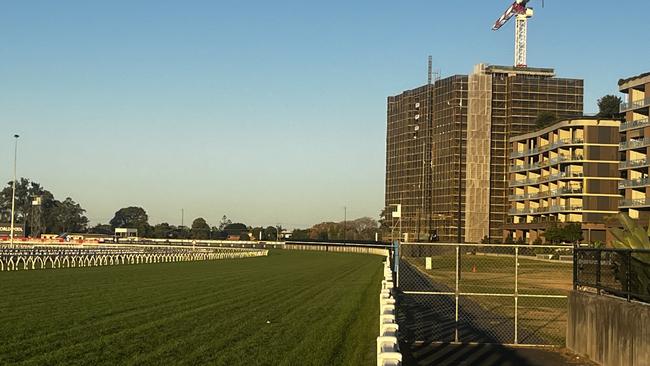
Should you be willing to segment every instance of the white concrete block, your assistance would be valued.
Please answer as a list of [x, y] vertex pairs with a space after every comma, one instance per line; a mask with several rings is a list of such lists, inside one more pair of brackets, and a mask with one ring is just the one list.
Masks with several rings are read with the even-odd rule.
[[400, 366], [402, 363], [402, 357], [401, 353], [394, 352], [390, 353], [389, 352], [385, 352], [385, 353], [378, 354], [377, 359], [377, 366]]
[[386, 324], [382, 324], [380, 328], [380, 336], [391, 336], [396, 337], [399, 329], [399, 324], [387, 323]]
[[380, 314], [384, 315], [385, 314], [389, 314], [395, 315], [395, 305], [390, 304], [385, 304], [380, 306]]
[[394, 315], [382, 314], [384, 315], [380, 315], [379, 331], [380, 330], [381, 332], [381, 329], [382, 325], [387, 324], [396, 324], [396, 320], [395, 315]]
[[398, 342], [396, 337], [383, 337], [381, 336], [377, 338], [377, 354], [379, 355], [383, 353], [393, 353], [398, 352]]

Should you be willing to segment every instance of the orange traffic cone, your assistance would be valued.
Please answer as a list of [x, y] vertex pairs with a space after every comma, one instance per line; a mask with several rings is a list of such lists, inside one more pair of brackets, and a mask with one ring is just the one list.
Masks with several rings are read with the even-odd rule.
[[472, 269], [472, 273], [476, 273], [477, 271], [476, 265], [473, 265]]

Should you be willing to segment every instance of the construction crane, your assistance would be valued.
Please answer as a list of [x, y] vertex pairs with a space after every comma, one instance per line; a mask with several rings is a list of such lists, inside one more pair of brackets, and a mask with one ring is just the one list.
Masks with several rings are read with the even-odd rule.
[[530, 0], [516, 0], [495, 23], [492, 29], [495, 31], [501, 28], [511, 18], [515, 16], [516, 25], [515, 26], [515, 67], [527, 67], [527, 27], [528, 19], [532, 17], [534, 13], [533, 9], [526, 6]]

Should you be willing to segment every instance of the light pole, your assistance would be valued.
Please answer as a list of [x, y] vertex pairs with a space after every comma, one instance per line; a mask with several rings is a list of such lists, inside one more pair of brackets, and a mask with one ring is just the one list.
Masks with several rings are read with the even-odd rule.
[[345, 241], [347, 238], [347, 208], [348, 207], [344, 206], [344, 236], [343, 240]]
[[12, 199], [11, 217], [10, 238], [10, 245], [13, 249], [14, 243], [14, 235], [15, 213], [15, 202], [16, 184], [16, 180], [17, 152], [17, 147], [19, 135], [15, 134], [14, 136], [15, 142], [14, 162], [13, 169]]

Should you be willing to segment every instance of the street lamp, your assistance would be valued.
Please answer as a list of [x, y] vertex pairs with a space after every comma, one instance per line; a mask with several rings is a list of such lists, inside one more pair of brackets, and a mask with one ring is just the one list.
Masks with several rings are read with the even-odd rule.
[[14, 135], [15, 143], [14, 159], [13, 172], [12, 195], [11, 221], [10, 234], [10, 245], [13, 249], [14, 243], [14, 235], [15, 213], [15, 204], [16, 182], [16, 176], [17, 154], [17, 147], [19, 135], [17, 134]]

